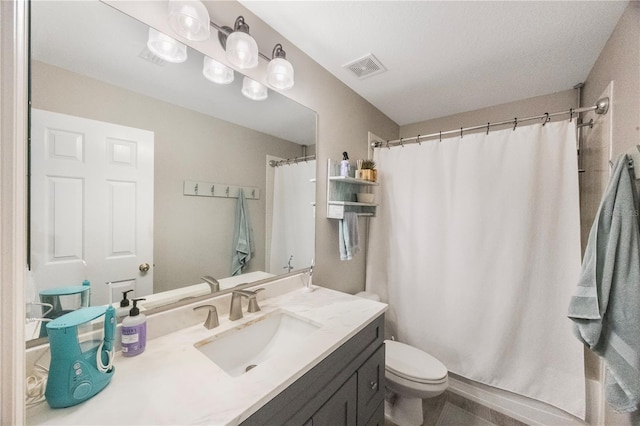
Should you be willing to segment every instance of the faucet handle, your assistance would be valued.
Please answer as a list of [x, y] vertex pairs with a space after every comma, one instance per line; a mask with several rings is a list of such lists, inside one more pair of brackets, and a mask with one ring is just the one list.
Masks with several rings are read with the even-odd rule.
[[212, 305], [203, 305], [192, 308], [194, 311], [206, 308], [208, 308], [208, 315], [203, 325], [205, 328], [209, 330], [218, 326], [219, 322], [216, 307]]

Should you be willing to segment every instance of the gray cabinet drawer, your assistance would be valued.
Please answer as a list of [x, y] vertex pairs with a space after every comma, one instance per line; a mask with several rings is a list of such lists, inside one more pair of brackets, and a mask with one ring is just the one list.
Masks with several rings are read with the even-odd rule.
[[364, 425], [370, 419], [372, 414], [384, 400], [385, 392], [385, 347], [383, 343], [376, 351], [358, 370], [357, 374], [358, 398], [358, 425]]

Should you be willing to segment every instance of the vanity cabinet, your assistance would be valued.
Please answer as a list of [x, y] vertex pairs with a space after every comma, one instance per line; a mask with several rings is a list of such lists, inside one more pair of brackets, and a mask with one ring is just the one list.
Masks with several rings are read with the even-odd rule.
[[346, 176], [339, 176], [339, 162], [329, 159], [328, 162], [327, 185], [327, 218], [340, 219], [344, 219], [344, 212], [355, 212], [360, 216], [375, 216], [377, 204], [373, 203], [368, 203], [358, 202], [356, 193], [370, 192], [372, 187], [378, 186], [378, 183]]
[[383, 339], [384, 315], [381, 315], [290, 386], [257, 411], [245, 421], [242, 425], [272, 425], [337, 426], [384, 425], [384, 402], [385, 384], [384, 377], [385, 355]]

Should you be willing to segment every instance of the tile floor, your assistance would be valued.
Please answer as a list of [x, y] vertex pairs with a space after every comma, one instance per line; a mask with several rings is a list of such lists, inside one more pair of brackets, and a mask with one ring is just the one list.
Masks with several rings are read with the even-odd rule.
[[[449, 391], [447, 391], [438, 397], [429, 399], [423, 401], [423, 409], [424, 421], [423, 426], [526, 426], [525, 424], [503, 414], [482, 405], [466, 399]], [[384, 426], [402, 426], [386, 421]]]

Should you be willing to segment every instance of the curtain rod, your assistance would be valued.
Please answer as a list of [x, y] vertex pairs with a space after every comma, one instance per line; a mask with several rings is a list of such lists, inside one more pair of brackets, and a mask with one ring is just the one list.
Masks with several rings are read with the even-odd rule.
[[270, 160], [268, 164], [272, 167], [278, 167], [278, 166], [294, 164], [301, 162], [305, 162], [316, 159], [316, 154], [306, 156], [293, 158], [294, 159], [278, 160]]
[[424, 135], [419, 135], [415, 137], [402, 138], [390, 141], [375, 141], [371, 143], [372, 148], [388, 147], [414, 143], [420, 143], [426, 139], [438, 137], [442, 140], [442, 136], [458, 134], [462, 136], [464, 132], [474, 131], [475, 130], [486, 129], [488, 134], [491, 127], [500, 126], [508, 124], [513, 124], [514, 131], [518, 124], [523, 122], [535, 120], [544, 119], [544, 124], [549, 121], [552, 117], [560, 115], [569, 114], [570, 122], [573, 118], [574, 114], [578, 114], [583, 112], [594, 111], [598, 114], [606, 114], [609, 107], [609, 98], [605, 97], [598, 100], [594, 106], [586, 107], [551, 113], [545, 113], [540, 115], [522, 118], [515, 118], [510, 120], [463, 128]]

